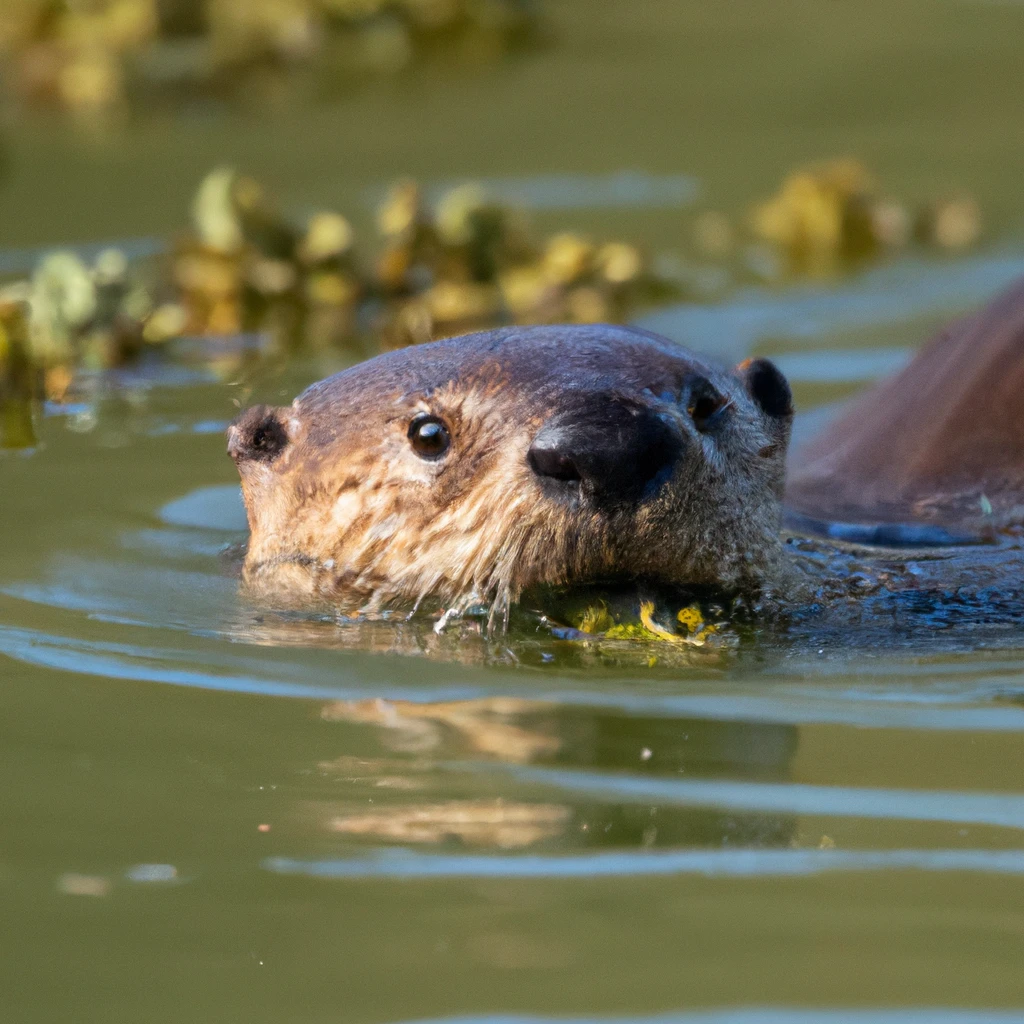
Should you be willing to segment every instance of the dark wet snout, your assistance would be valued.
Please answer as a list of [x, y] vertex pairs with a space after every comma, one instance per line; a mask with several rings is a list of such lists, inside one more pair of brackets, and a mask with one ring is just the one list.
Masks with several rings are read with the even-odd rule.
[[681, 453], [683, 443], [681, 435], [652, 410], [641, 404], [611, 398], [600, 400], [596, 398], [581, 409], [557, 414], [535, 436], [528, 453], [530, 467], [544, 481], [577, 482], [599, 502], [608, 503], [635, 501], [654, 493], [668, 477]]

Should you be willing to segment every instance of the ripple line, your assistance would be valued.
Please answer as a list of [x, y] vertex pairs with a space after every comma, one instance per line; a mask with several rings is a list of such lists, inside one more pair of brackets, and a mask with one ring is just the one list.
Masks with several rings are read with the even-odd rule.
[[[115, 679], [157, 683], [209, 690], [267, 696], [307, 699], [360, 699], [385, 696], [395, 700], [424, 701], [424, 692], [413, 688], [389, 687], [386, 695], [382, 694], [379, 685], [344, 687], [227, 673], [222, 675], [185, 668], [170, 668], [158, 663], [187, 657], [187, 653], [54, 636], [34, 630], [0, 626], [0, 653], [25, 663], [72, 673]], [[480, 690], [452, 687], [447, 690], [431, 690], [429, 696], [430, 701], [470, 699], [480, 696]]]
[[261, 866], [271, 873], [327, 879], [381, 878], [395, 880], [469, 878], [582, 879], [676, 875], [696, 875], [708, 877], [805, 877], [831, 872], [869, 872], [903, 870], [938, 872], [952, 871], [1006, 875], [1024, 875], [1024, 850], [878, 850], [872, 851], [777, 849], [726, 849], [631, 852], [609, 852], [567, 855], [460, 855], [422, 854], [394, 848], [376, 851], [370, 856], [317, 860], [278, 857], [266, 859]]
[[785, 337], [791, 341], [805, 340], [808, 348], [821, 346], [821, 336], [827, 332], [850, 331], [904, 323], [913, 318], [958, 311], [981, 301], [1016, 280], [1024, 269], [1024, 258], [1018, 249], [1012, 249], [941, 265], [910, 258], [868, 271], [839, 288], [812, 284], [779, 292], [768, 287], [744, 289], [721, 306], [684, 303], [664, 307], [637, 320], [637, 325], [723, 359], [744, 358], [766, 339]]
[[[391, 683], [382, 688], [379, 679], [329, 685], [301, 679], [306, 669], [295, 664], [296, 679], [262, 678], [234, 672], [217, 675], [199, 669], [155, 670], [151, 662], [188, 661], [195, 653], [82, 640], [29, 629], [0, 625], [0, 653], [30, 664], [96, 676], [292, 698], [353, 700], [374, 697], [425, 704], [512, 695], [557, 707], [614, 710], [624, 714], [787, 725], [835, 724], [854, 727], [964, 732], [1024, 732], [1024, 706], [965, 706], [964, 699], [986, 699], [983, 693], [938, 695], [929, 707], [911, 694], [904, 705], [900, 694], [824, 694], [819, 686], [809, 688], [803, 697], [797, 687], [767, 690], [757, 697], [741, 693], [690, 694], [642, 693], [632, 685], [636, 680], [627, 677], [617, 691], [543, 687], [537, 676], [494, 675], [494, 687], [474, 682], [428, 687]], [[100, 599], [64, 594], [58, 605], [96, 614], [103, 611]], [[0, 588], [0, 592], [19, 599], [55, 601], [55, 594], [24, 586]], [[356, 676], [360, 670], [351, 661]]]
[[648, 1016], [560, 1017], [497, 1015], [461, 1016], [417, 1021], [410, 1024], [1024, 1024], [1024, 1014], [1014, 1011], [983, 1010], [919, 1007], [895, 1009], [794, 1009], [774, 1007], [745, 1007], [732, 1009], [673, 1013]]
[[937, 822], [1022, 829], [1024, 825], [1024, 795], [951, 791], [876, 789], [802, 784], [652, 778], [498, 764], [489, 766], [492, 770], [514, 775], [517, 779], [555, 787], [562, 793], [584, 793], [618, 801], [649, 802], [753, 812]]

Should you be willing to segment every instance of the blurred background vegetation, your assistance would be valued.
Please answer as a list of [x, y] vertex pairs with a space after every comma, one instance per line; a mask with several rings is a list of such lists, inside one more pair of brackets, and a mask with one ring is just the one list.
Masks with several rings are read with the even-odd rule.
[[[274, 1022], [568, 1019], [780, 1019], [789, 1005], [834, 1024], [859, 1006], [902, 1021], [927, 1019], [930, 1009], [1024, 1005], [1019, 939], [1021, 745], [1019, 633], [979, 578], [899, 609], [880, 632], [815, 627], [684, 654], [608, 639], [597, 647], [546, 639], [533, 625], [504, 636], [432, 631], [430, 621], [339, 623], [332, 617], [272, 615], [238, 600], [233, 555], [246, 525], [223, 432], [241, 405], [286, 402], [312, 381], [381, 349], [493, 322], [612, 318], [641, 323], [725, 361], [770, 355], [795, 385], [798, 432], [858, 388], [906, 363], [914, 344], [1024, 273], [1021, 0], [0, 0], [0, 450], [0, 683], [2, 966], [0, 1021]], [[844, 555], [850, 599], [830, 595], [838, 623], [874, 606]]]
[[586, 0], [5, 0], [0, 7], [0, 394], [26, 409], [35, 400], [69, 401], [84, 375], [155, 361], [200, 361], [226, 377], [255, 361], [280, 365], [303, 353], [334, 353], [339, 364], [391, 347], [500, 323], [625, 320], [667, 303], [719, 303], [751, 286], [779, 288], [811, 280], [826, 286], [883, 260], [953, 258], [1020, 238], [1016, 180], [1021, 166], [1019, 40], [1022, 14], [1016, 5], [950, 0], [883, 3], [735, 2], [726, 11], [698, 2]]

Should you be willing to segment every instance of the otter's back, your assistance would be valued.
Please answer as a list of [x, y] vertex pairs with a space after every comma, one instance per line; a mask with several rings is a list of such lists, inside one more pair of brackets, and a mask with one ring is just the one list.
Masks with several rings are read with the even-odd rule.
[[848, 523], [928, 523], [971, 535], [1024, 522], [1024, 280], [1002, 294], [982, 311], [960, 320], [931, 340], [902, 372], [858, 396], [834, 422], [795, 452], [790, 465], [786, 496], [787, 507], [799, 518]]

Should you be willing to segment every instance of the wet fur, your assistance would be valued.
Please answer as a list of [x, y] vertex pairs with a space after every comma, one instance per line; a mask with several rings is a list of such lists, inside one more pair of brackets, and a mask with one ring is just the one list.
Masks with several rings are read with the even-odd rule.
[[793, 512], [821, 523], [937, 524], [959, 539], [982, 539], [996, 532], [1020, 528], [1024, 515], [1024, 284], [1021, 280], [981, 310], [957, 322], [929, 341], [903, 371], [858, 395], [832, 424], [794, 452], [785, 499]]
[[[251, 537], [242, 579], [251, 593], [277, 604], [327, 604], [347, 612], [413, 609], [427, 603], [446, 609], [485, 605], [498, 618], [529, 588], [625, 577], [739, 593], [760, 593], [775, 578], [779, 561], [780, 506], [791, 415], [787, 394], [757, 391], [781, 379], [761, 361], [735, 372], [722, 371], [676, 345], [646, 332], [603, 326], [502, 329], [387, 354], [309, 387], [289, 408], [248, 410], [231, 429], [228, 446], [240, 469]], [[526, 459], [531, 440], [550, 418], [610, 400], [652, 408], [681, 438], [686, 450], [667, 477], [639, 500], [599, 502], [585, 489], [537, 477]], [[442, 417], [449, 427], [453, 446], [445, 459], [429, 463], [413, 452], [406, 433], [413, 417], [424, 412]], [[728, 409], [716, 431], [701, 434], [686, 411], [690, 387], [706, 378], [727, 399]]]

